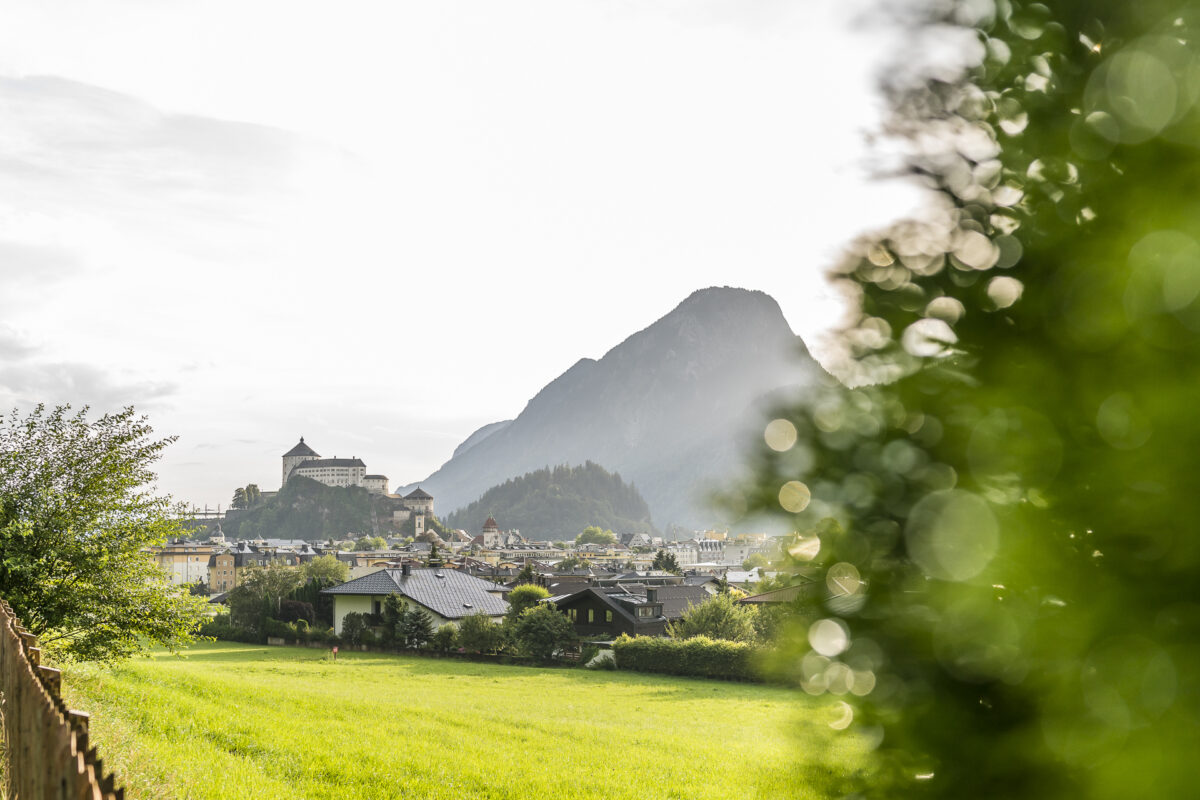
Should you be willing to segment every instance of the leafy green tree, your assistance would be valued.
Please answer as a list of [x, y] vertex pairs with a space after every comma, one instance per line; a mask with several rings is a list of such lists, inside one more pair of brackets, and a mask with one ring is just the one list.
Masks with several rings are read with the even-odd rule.
[[581, 533], [576, 536], [575, 543], [578, 546], [589, 544], [608, 545], [615, 545], [617, 542], [617, 536], [612, 530], [604, 530], [597, 526], [587, 526]]
[[458, 626], [453, 623], [445, 623], [437, 628], [434, 632], [430, 640], [430, 646], [435, 650], [441, 652], [448, 652], [458, 646]]
[[837, 694], [845, 724], [879, 741], [871, 782], [838, 781], [822, 790], [838, 796], [865, 791], [908, 797], [1124, 798], [1152, 791], [1168, 797], [1194, 793], [1194, 734], [1200, 727], [1200, 617], [1194, 610], [1200, 575], [1200, 534], [1192, 500], [1200, 459], [1200, 423], [1194, 403], [1200, 380], [1200, 225], [1194, 180], [1200, 172], [1200, 119], [1191, 71], [1200, 53], [1200, 22], [1195, 4], [1155, 0], [1137, 3], [1029, 2], [938, 5], [912, 38], [959, 33], [971, 60], [963, 72], [895, 70], [888, 80], [895, 114], [889, 129], [909, 138], [910, 169], [938, 193], [930, 213], [854, 244], [836, 275], [859, 298], [857, 316], [840, 341], [851, 361], [837, 367], [851, 388], [832, 387], [807, 406], [783, 409], [767, 429], [749, 507], [781, 513], [798, 531], [831, 517], [841, 526], [795, 544], [789, 557], [819, 569], [822, 588], [805, 644], [794, 656], [809, 692]]
[[300, 570], [277, 563], [269, 563], [265, 566], [251, 566], [246, 567], [239, 583], [229, 594], [231, 614], [240, 624], [253, 624], [250, 617], [256, 610], [260, 610], [271, 618], [279, 619], [283, 600], [295, 591], [303, 581], [303, 576]]
[[440, 554], [436, 542], [431, 547], [429, 558], [427, 559], [426, 564], [428, 567], [435, 568], [440, 567], [444, 565], [444, 560]]
[[352, 548], [356, 551], [371, 551], [382, 550], [386, 548], [386, 542], [382, 537], [374, 536], [364, 536], [356, 539]]
[[749, 571], [755, 568], [764, 568], [770, 565], [769, 559], [764, 555], [760, 553], [753, 553], [745, 559], [742, 564], [743, 570]]
[[523, 584], [514, 587], [508, 596], [509, 609], [506, 613], [506, 620], [510, 623], [515, 623], [524, 611], [539, 604], [540, 601], [550, 596], [547, 588], [533, 584]]
[[751, 643], [758, 637], [753, 623], [758, 609], [751, 605], [738, 605], [730, 594], [718, 594], [696, 606], [690, 606], [680, 619], [668, 625], [667, 632], [672, 638], [686, 639], [698, 636]]
[[257, 484], [250, 483], [245, 488], [245, 494], [246, 504], [248, 508], [256, 506], [262, 501], [261, 492]]
[[458, 634], [458, 642], [461, 647], [468, 652], [486, 653], [494, 652], [502, 642], [502, 629], [484, 612], [479, 612], [463, 618], [459, 623]]
[[674, 554], [661, 549], [657, 551], [652, 563], [652, 569], [667, 572], [674, 574], [681, 574], [682, 571]]
[[581, 568], [587, 566], [587, 562], [575, 556], [571, 556], [560, 560], [555, 565], [556, 571], [564, 572]]
[[535, 582], [536, 578], [536, 574], [531, 564], [527, 562], [517, 576], [516, 581], [519, 584], [531, 584]]
[[332, 585], [343, 583], [349, 579], [349, 565], [333, 555], [317, 556], [303, 565], [302, 572], [304, 579], [325, 581]]
[[235, 489], [230, 505], [231, 509], [240, 510], [248, 508], [248, 501], [245, 488], [239, 487]]
[[513, 628], [513, 639], [519, 651], [540, 660], [547, 661], [579, 640], [571, 621], [551, 603], [544, 603], [524, 609]]
[[65, 658], [112, 660], [132, 655], [155, 643], [176, 648], [191, 642], [207, 602], [174, 585], [142, 551], [185, 533], [169, 499], [155, 494], [153, 466], [174, 437], [156, 440], [145, 417], [136, 417], [132, 408], [88, 420], [86, 408], [71, 415], [69, 406], [48, 411], [41, 404], [23, 418], [15, 411], [0, 423], [0, 594], [43, 644]]

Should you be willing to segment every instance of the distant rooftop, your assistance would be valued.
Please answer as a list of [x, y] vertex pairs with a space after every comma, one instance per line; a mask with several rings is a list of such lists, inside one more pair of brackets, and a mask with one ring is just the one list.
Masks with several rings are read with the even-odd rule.
[[299, 456], [306, 456], [319, 457], [319, 454], [317, 453], [304, 442], [304, 438], [300, 437], [299, 443], [286, 453], [285, 452], [284, 457]]

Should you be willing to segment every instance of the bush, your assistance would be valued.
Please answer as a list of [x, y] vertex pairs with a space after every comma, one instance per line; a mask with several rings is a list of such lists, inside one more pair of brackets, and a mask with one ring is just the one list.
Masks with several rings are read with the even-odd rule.
[[261, 644], [264, 640], [257, 632], [248, 629], [233, 625], [228, 614], [220, 614], [202, 624], [199, 629], [199, 635], [223, 641], [231, 641], [252, 644]]
[[315, 621], [315, 611], [313, 605], [307, 602], [289, 599], [286, 599], [281, 602], [278, 617], [279, 621], [288, 622], [305, 621], [307, 624]]
[[680, 620], [668, 625], [667, 632], [672, 638], [685, 639], [702, 636], [718, 639], [750, 643], [755, 641], [757, 637], [754, 622], [757, 610], [753, 605], [738, 605], [730, 595], [722, 593], [714, 596], [699, 605], [689, 607]]
[[519, 651], [534, 658], [546, 661], [577, 641], [577, 636], [571, 621], [552, 604], [540, 604], [526, 609], [514, 625], [512, 631], [514, 641]]
[[458, 626], [453, 623], [446, 623], [437, 629], [433, 634], [430, 640], [429, 645], [431, 649], [441, 652], [447, 652], [458, 647]]
[[458, 644], [467, 652], [485, 653], [494, 652], [501, 644], [503, 632], [500, 627], [485, 613], [479, 612], [463, 618], [459, 624], [458, 637]]
[[715, 678], [725, 678], [745, 680], [759, 680], [761, 676], [757, 666], [757, 650], [747, 643], [712, 639], [703, 636], [681, 639], [621, 635], [612, 645], [617, 668], [627, 670]]
[[352, 612], [345, 615], [342, 622], [342, 630], [341, 639], [350, 645], [355, 645], [360, 643], [363, 639], [364, 635], [368, 632], [366, 620], [362, 613]]

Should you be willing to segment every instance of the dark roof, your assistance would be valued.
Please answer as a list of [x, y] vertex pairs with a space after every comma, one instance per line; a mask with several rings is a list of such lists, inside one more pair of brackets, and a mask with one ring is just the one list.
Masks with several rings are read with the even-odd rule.
[[297, 472], [314, 468], [331, 467], [365, 467], [365, 463], [361, 459], [355, 458], [332, 458], [328, 459], [315, 459], [302, 462], [295, 467], [293, 471]]
[[286, 453], [285, 452], [284, 457], [297, 456], [306, 456], [319, 457], [319, 454], [305, 444], [303, 436], [301, 437], [299, 443]]
[[687, 611], [690, 606], [697, 606], [710, 599], [712, 595], [701, 586], [686, 586], [677, 585], [669, 586], [650, 587], [656, 592], [657, 599], [663, 606], [663, 615], [669, 619], [678, 619]]
[[405, 495], [404, 499], [433, 499], [431, 495], [423, 490], [418, 486], [417, 488], [407, 495]]
[[497, 590], [495, 585], [457, 570], [456, 569], [411, 569], [411, 575], [404, 576], [402, 569], [384, 569], [340, 585], [323, 590], [321, 594], [342, 595], [377, 595], [400, 594], [448, 619], [457, 619], [482, 612], [492, 616], [502, 615], [508, 610], [508, 603], [490, 592]]
[[489, 516], [485, 522], [483, 527], [486, 531], [486, 529], [493, 528], [498, 529], [498, 525], [493, 516]]
[[382, 479], [386, 480], [388, 476], [377, 474], [364, 475], [364, 479]]

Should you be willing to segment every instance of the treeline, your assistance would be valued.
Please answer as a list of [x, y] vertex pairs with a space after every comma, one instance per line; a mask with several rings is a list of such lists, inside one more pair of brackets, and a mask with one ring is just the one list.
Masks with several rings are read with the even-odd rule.
[[281, 538], [315, 540], [344, 537], [349, 532], [376, 535], [392, 533], [390, 504], [386, 498], [371, 494], [361, 486], [333, 487], [305, 477], [293, 476], [277, 494], [240, 513], [228, 515], [222, 527], [227, 536], [237, 538]]
[[611, 473], [590, 460], [581, 466], [561, 466], [540, 469], [510, 480], [485, 492], [480, 499], [446, 517], [446, 525], [476, 533], [490, 514], [505, 528], [515, 528], [531, 539], [553, 539], [578, 532], [591, 525], [624, 533], [657, 533], [652, 523], [649, 507], [634, 485], [625, 483], [617, 473]]

